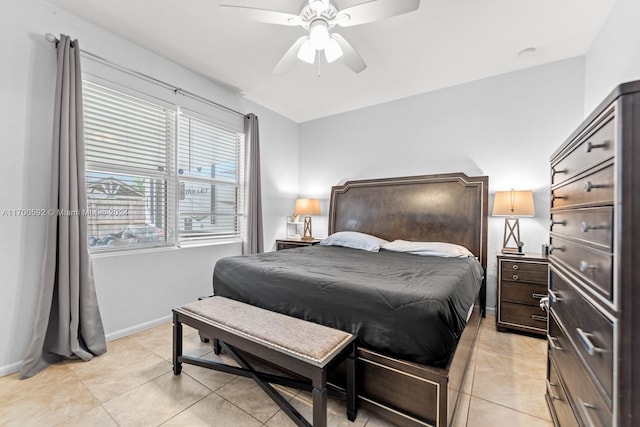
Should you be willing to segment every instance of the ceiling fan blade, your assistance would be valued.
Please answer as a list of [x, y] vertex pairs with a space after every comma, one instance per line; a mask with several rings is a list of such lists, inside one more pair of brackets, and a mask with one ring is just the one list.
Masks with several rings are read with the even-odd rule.
[[222, 14], [229, 16], [237, 17], [249, 20], [273, 24], [289, 26], [294, 26], [301, 25], [302, 21], [299, 16], [291, 13], [269, 10], [231, 5], [220, 5], [219, 7]]
[[334, 20], [337, 24], [343, 27], [354, 26], [380, 20], [410, 12], [418, 9], [420, 4], [420, 0], [370, 0], [363, 3], [344, 9], [339, 12]]
[[332, 33], [330, 37], [335, 40], [336, 40], [343, 52], [343, 54], [341, 58], [344, 63], [356, 73], [363, 71], [367, 66], [361, 57], [351, 45], [340, 35], [336, 33]]
[[298, 52], [303, 43], [307, 41], [309, 37], [306, 35], [301, 37], [297, 40], [294, 43], [287, 51], [273, 70], [273, 74], [282, 74], [287, 70], [297, 61], [298, 57]]

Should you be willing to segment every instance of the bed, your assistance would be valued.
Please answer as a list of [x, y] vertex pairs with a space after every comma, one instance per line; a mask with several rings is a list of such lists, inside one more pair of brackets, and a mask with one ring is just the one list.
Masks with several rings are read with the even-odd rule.
[[[330, 201], [329, 234], [341, 232], [360, 232], [387, 240], [428, 241], [449, 242], [469, 249], [475, 257], [461, 258], [426, 257], [388, 251], [370, 252], [352, 248], [315, 246], [219, 260], [214, 270], [213, 293], [358, 334], [358, 367], [361, 390], [359, 401], [361, 406], [398, 425], [425, 426], [447, 426], [452, 422], [459, 392], [485, 307], [486, 297], [484, 273], [486, 266], [487, 204], [488, 177], [471, 177], [457, 173], [409, 177], [352, 181], [332, 188]], [[332, 380], [340, 386], [340, 368]], [[427, 275], [430, 285], [427, 289], [423, 283]]]

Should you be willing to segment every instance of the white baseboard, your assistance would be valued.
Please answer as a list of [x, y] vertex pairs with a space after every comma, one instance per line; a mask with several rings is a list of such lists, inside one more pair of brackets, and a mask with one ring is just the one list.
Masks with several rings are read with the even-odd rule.
[[16, 362], [8, 365], [2, 366], [0, 366], [0, 377], [1, 377], [12, 374], [19, 371], [22, 363], [20, 360], [20, 362]]
[[[105, 335], [108, 342], [134, 334], [172, 321], [172, 316], [168, 315], [157, 319], [117, 331]], [[3, 366], [0, 366], [0, 377], [12, 374], [19, 371], [22, 363], [23, 362], [20, 361]]]
[[486, 314], [493, 315], [495, 316], [496, 312], [496, 311], [495, 307], [486, 307]]
[[168, 315], [151, 321], [146, 322], [127, 328], [107, 334], [106, 333], [106, 338], [108, 342], [134, 334], [172, 321], [172, 316]]

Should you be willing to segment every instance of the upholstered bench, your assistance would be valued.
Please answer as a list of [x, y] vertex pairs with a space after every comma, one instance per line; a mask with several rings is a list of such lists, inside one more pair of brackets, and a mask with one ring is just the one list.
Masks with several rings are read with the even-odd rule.
[[[311, 391], [313, 403], [313, 427], [325, 427], [327, 420], [327, 377], [328, 369], [346, 359], [347, 378], [346, 390], [330, 389], [347, 400], [347, 418], [352, 421], [357, 417], [356, 390], [355, 336], [349, 333], [267, 310], [220, 296], [214, 296], [173, 309], [173, 371], [175, 375], [181, 374], [182, 362], [247, 377], [253, 378], [268, 395], [300, 426], [312, 426], [299, 413], [271, 384], [277, 384]], [[237, 367], [204, 359], [182, 355], [182, 323], [198, 330], [202, 336], [215, 337], [241, 367]], [[260, 372], [249, 363], [242, 353], [249, 354], [309, 380], [303, 381], [290, 376], [281, 376]]]

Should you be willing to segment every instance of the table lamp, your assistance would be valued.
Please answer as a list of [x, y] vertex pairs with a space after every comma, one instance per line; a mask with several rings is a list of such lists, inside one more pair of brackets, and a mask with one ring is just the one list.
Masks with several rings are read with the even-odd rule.
[[[502, 253], [511, 253], [522, 254], [523, 243], [520, 239], [519, 217], [534, 217], [534, 209], [533, 194], [531, 190], [519, 191], [512, 190], [508, 191], [496, 191], [493, 211], [492, 216], [505, 216], [504, 235]], [[509, 246], [513, 239], [513, 246]]]
[[304, 215], [304, 231], [303, 235], [302, 240], [313, 240], [312, 231], [311, 219], [311, 215], [320, 215], [320, 204], [318, 199], [296, 199], [296, 202], [294, 211], [294, 215]]

